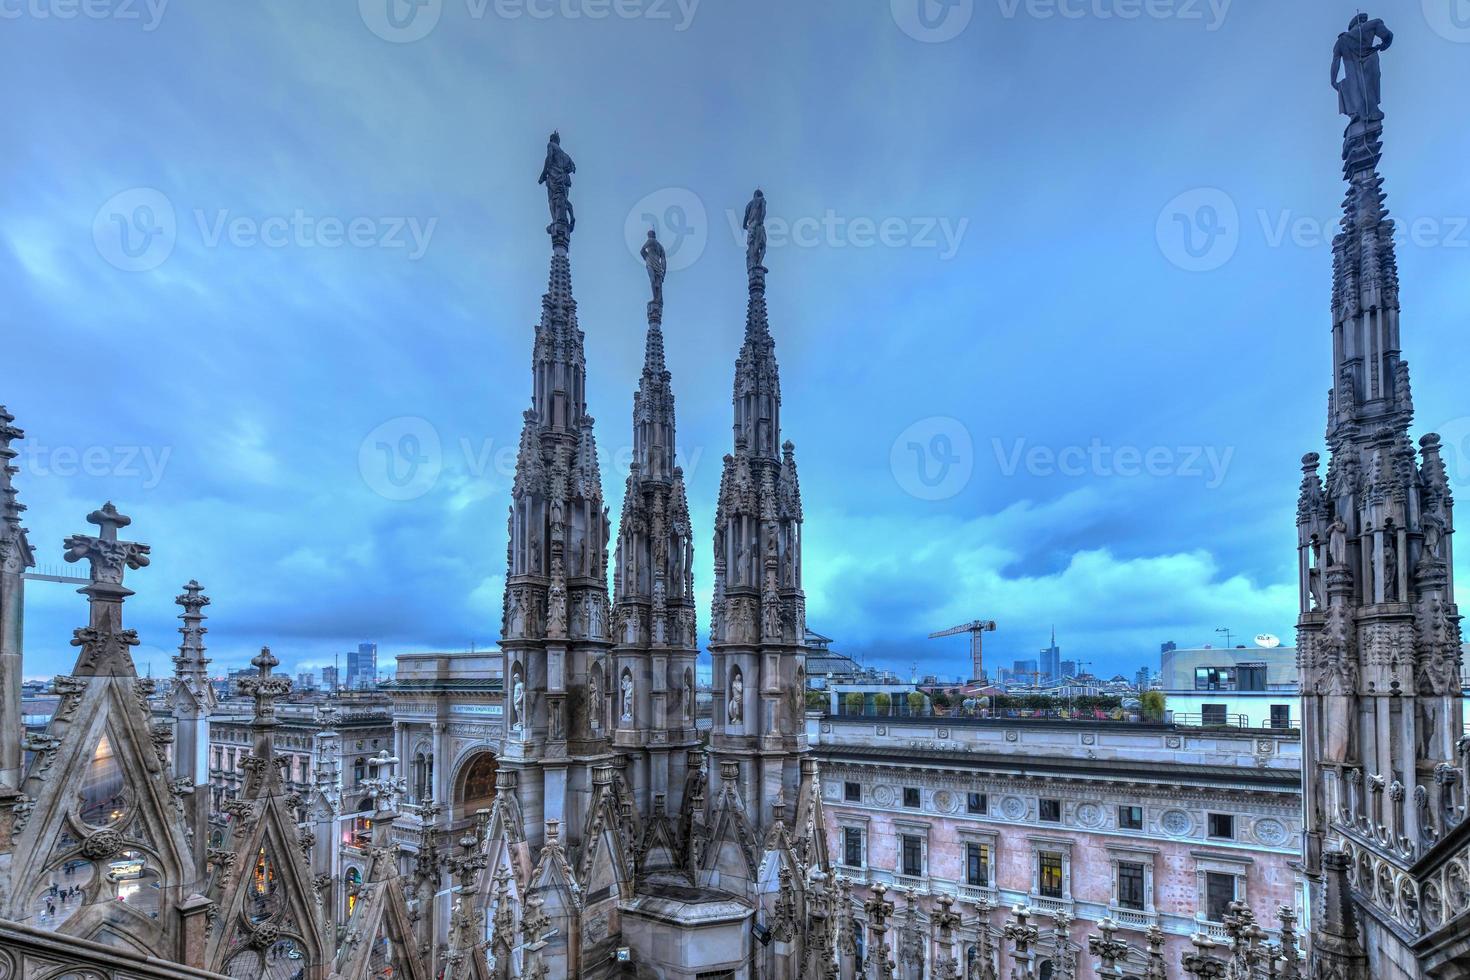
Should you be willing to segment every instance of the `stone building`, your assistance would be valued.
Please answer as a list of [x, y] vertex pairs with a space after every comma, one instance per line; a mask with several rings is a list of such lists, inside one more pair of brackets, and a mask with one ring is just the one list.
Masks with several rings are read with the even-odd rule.
[[[837, 874], [853, 879], [855, 899], [866, 899], [873, 882], [912, 894], [915, 916], [902, 922], [895, 940], [901, 977], [930, 976], [938, 964], [931, 936], [939, 898], [948, 896], [961, 918], [955, 927], [967, 968], [979, 975], [982, 920], [1000, 934], [1006, 909], [1029, 907], [1040, 930], [1037, 976], [1052, 978], [1062, 949], [1081, 959], [1097, 923], [1110, 918], [1132, 951], [1121, 960], [1124, 970], [1143, 972], [1149, 927], [1163, 930], [1165, 955], [1177, 962], [1198, 932], [1224, 942], [1230, 903], [1302, 909], [1306, 897], [1295, 866], [1301, 826], [1300, 741], [1295, 733], [1217, 730], [1107, 722], [844, 717], [812, 715], [812, 740], [821, 768], [829, 847]], [[1016, 963], [1008, 950], [993, 947], [995, 976], [1007, 977]]]

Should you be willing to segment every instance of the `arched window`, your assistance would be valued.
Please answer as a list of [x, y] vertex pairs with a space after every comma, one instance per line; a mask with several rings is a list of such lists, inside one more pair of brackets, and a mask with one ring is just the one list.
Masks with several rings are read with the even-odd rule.
[[415, 757], [413, 765], [413, 801], [421, 803], [427, 799], [429, 794], [428, 773], [428, 763], [424, 752], [418, 752]]
[[344, 876], [347, 915], [351, 915], [355, 909], [357, 901], [357, 892], [362, 880], [361, 872], [356, 868], [349, 868]]

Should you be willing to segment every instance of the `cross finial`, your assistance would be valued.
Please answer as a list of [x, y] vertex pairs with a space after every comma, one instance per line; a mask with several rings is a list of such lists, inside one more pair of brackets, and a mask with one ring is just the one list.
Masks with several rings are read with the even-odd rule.
[[99, 535], [71, 535], [64, 541], [65, 561], [76, 562], [85, 558], [90, 562], [92, 582], [121, 586], [125, 569], [137, 569], [150, 564], [150, 547], [145, 544], [118, 540], [118, 530], [131, 524], [131, 519], [119, 512], [111, 502], [107, 502], [103, 507], [87, 516], [88, 522], [98, 526]]

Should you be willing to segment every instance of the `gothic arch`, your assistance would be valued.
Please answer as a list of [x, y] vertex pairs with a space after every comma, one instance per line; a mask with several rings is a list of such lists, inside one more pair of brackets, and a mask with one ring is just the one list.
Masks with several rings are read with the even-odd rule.
[[479, 809], [489, 807], [495, 796], [496, 773], [498, 769], [498, 758], [488, 746], [482, 745], [474, 748], [459, 760], [451, 785], [451, 818], [456, 819], [472, 816]]

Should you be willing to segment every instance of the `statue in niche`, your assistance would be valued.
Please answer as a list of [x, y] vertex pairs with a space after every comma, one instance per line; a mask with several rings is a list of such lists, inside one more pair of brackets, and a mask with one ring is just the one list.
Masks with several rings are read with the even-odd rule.
[[1384, 601], [1396, 601], [1397, 595], [1397, 553], [1394, 541], [1396, 534], [1394, 527], [1390, 524], [1384, 531], [1382, 557], [1383, 573], [1383, 595]]
[[741, 725], [743, 717], [743, 677], [738, 668], [731, 676], [727, 710], [727, 722], [732, 725]]
[[595, 594], [591, 597], [589, 611], [590, 622], [589, 629], [589, 636], [593, 638], [600, 638], [604, 633], [604, 608], [602, 596]]
[[1443, 523], [1435, 512], [1425, 513], [1422, 521], [1423, 529], [1423, 550], [1421, 561], [1440, 559], [1440, 549], [1443, 532]]
[[513, 723], [512, 730], [519, 732], [524, 730], [525, 708], [525, 684], [518, 674], [513, 685], [512, 709], [513, 713]]
[[690, 674], [686, 671], [683, 682], [683, 714], [686, 721], [692, 720], [694, 714], [695, 700], [695, 695]]
[[600, 670], [594, 669], [589, 676], [588, 712], [590, 728], [594, 731], [599, 731], [601, 727], [601, 718], [603, 709], [600, 676]]
[[1329, 540], [1328, 551], [1329, 565], [1334, 566], [1346, 565], [1347, 561], [1346, 552], [1346, 526], [1341, 517], [1337, 516], [1329, 527]]
[[634, 702], [634, 684], [631, 674], [626, 671], [622, 674], [621, 687], [621, 700], [622, 704], [621, 721], [625, 723], [633, 722]]
[[525, 594], [517, 589], [513, 596], [509, 628], [509, 634], [514, 637], [525, 635], [527, 628], [527, 623]]
[[1432, 759], [1436, 758], [1434, 746], [1438, 713], [1438, 706], [1434, 698], [1426, 698], [1419, 702], [1422, 706], [1422, 717], [1420, 721], [1420, 734], [1421, 740], [1420, 755], [1421, 759]]
[[1348, 30], [1340, 34], [1334, 48], [1331, 75], [1332, 87], [1338, 92], [1340, 112], [1355, 122], [1377, 122], [1384, 118], [1381, 109], [1381, 70], [1379, 54], [1391, 46], [1394, 36], [1381, 19], [1370, 19], [1366, 13], [1359, 13], [1351, 21]]
[[532, 574], [539, 574], [542, 566], [541, 557], [541, 538], [538, 530], [533, 530], [530, 537], [530, 570]]

